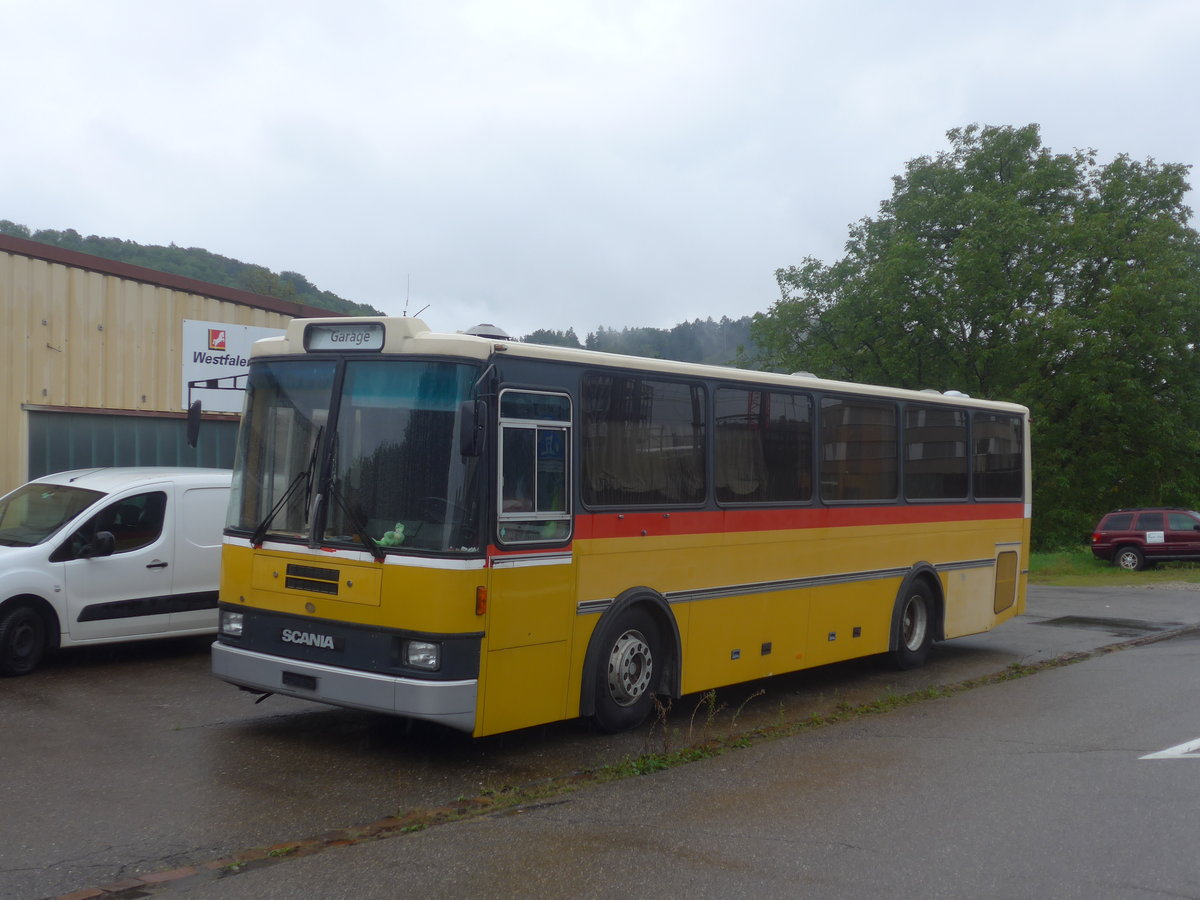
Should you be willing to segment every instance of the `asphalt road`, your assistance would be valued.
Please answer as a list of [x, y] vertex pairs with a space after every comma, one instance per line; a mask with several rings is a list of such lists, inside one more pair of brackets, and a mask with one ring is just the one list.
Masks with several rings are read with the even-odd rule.
[[1188, 635], [805, 735], [757, 745], [739, 753], [594, 788], [547, 803], [310, 856], [216, 880], [181, 882], [171, 895], [208, 900], [267, 900], [271, 898], [498, 897], [834, 898], [1131, 898], [1200, 897], [1200, 845], [1196, 817], [1200, 804], [1200, 753], [1150, 761], [1144, 757], [1188, 741], [1200, 742], [1200, 694], [1194, 689], [1200, 660], [1200, 632]]
[[[924, 669], [901, 674], [865, 660], [721, 691], [714, 717], [697, 697], [678, 703], [666, 722], [626, 735], [602, 736], [573, 721], [478, 741], [440, 729], [276, 698], [260, 703], [208, 677], [204, 643], [172, 642], [65, 655], [31, 677], [0, 682], [0, 897], [104, 896], [294, 897], [395, 896], [400, 883], [429, 896], [625, 896], [633, 887], [655, 896], [723, 896], [735, 889], [780, 895], [852, 896], [884, 886], [895, 896], [1143, 896], [1166, 885], [1178, 896], [1198, 896], [1194, 821], [1198, 760], [1138, 761], [1136, 756], [1200, 737], [1200, 712], [1193, 691], [1199, 641], [1183, 636], [743, 750], [673, 770], [563, 795], [547, 804], [294, 858], [233, 874], [224, 864], [244, 850], [282, 845], [516, 785], [528, 786], [693, 739], [785, 721], [893, 695], [1200, 624], [1200, 592], [1167, 589], [1034, 590], [1027, 615], [992, 634], [940, 644]], [[1098, 880], [1065, 877], [1067, 862]]]

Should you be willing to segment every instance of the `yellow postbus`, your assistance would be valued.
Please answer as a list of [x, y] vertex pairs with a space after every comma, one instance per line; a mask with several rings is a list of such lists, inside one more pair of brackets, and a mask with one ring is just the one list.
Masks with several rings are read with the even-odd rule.
[[218, 639], [213, 649], [213, 674], [242, 688], [433, 721], [480, 736], [581, 716], [612, 732], [642, 723], [656, 696], [672, 697], [857, 657], [888, 653], [901, 668], [921, 665], [933, 642], [986, 631], [1024, 610], [1030, 527], [1029, 428], [1026, 408], [934, 391], [911, 391], [514, 342], [493, 335], [433, 333], [418, 318], [295, 319], [284, 335], [254, 344], [223, 548]]

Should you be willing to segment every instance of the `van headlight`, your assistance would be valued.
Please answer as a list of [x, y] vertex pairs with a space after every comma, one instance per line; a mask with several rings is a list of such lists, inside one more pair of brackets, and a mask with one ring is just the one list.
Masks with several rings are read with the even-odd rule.
[[440, 652], [441, 648], [440, 643], [416, 640], [405, 641], [403, 657], [405, 666], [431, 671], [437, 671], [440, 667]]
[[244, 625], [244, 613], [228, 610], [222, 610], [220, 614], [219, 630], [221, 634], [228, 637], [238, 638], [242, 637]]

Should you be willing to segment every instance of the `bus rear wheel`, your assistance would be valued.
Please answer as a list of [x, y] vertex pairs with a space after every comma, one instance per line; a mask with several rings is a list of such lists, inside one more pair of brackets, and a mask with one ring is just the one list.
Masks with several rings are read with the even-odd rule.
[[642, 610], [633, 610], [622, 614], [605, 626], [601, 638], [599, 663], [594, 674], [594, 706], [593, 721], [600, 730], [613, 733], [634, 728], [645, 720], [653, 703], [656, 668], [662, 661], [658, 630], [652, 617]]
[[933, 639], [933, 605], [928, 587], [918, 581], [905, 589], [897, 600], [898, 610], [896, 644], [893, 653], [893, 659], [897, 668], [905, 670], [919, 667], [926, 661]]

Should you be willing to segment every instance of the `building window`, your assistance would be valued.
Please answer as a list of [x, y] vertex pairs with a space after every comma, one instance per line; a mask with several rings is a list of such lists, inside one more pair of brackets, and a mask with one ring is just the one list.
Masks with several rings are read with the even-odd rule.
[[160, 466], [232, 468], [238, 422], [206, 421], [200, 431], [197, 448], [188, 447], [186, 440], [186, 421], [181, 418], [39, 411], [29, 411], [29, 479], [64, 470], [102, 466]]

